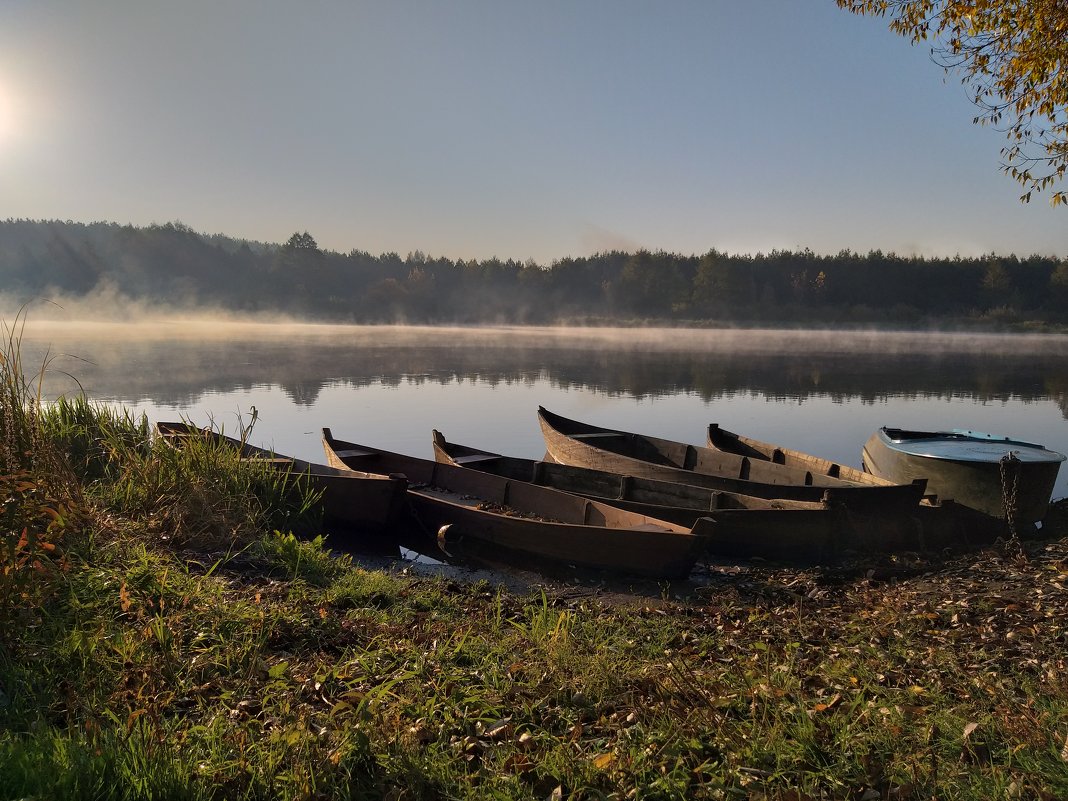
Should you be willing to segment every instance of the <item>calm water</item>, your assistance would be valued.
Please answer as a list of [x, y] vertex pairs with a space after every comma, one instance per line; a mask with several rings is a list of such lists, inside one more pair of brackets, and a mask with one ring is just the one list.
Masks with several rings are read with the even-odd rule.
[[[880, 425], [922, 428], [970, 428], [1035, 441], [1068, 453], [1068, 336], [647, 329], [475, 329], [233, 324], [173, 322], [129, 325], [30, 322], [22, 336], [26, 369], [52, 354], [44, 388], [49, 397], [82, 389], [94, 400], [124, 404], [156, 420], [186, 418], [203, 425], [213, 421], [231, 433], [259, 413], [251, 441], [288, 454], [322, 462], [319, 429], [330, 425], [338, 437], [429, 458], [432, 428], [454, 441], [519, 456], [540, 457], [545, 453], [535, 415], [538, 405], [580, 420], [701, 444], [708, 422], [859, 467], [862, 442]], [[1068, 495], [1068, 471], [1062, 471], [1054, 497]]]

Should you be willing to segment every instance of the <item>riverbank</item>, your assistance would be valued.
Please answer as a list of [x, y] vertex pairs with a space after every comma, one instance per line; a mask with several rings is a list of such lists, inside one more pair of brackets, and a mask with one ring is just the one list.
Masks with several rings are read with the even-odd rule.
[[9, 797], [120, 798], [964, 798], [1063, 798], [1068, 790], [1065, 756], [1068, 540], [1028, 543], [1023, 553], [1001, 548], [935, 562], [910, 557], [845, 572], [740, 565], [691, 598], [600, 597], [597, 589], [555, 587], [520, 595], [489, 584], [405, 575], [330, 556], [320, 545], [273, 533], [247, 542], [240, 551], [177, 549], [127, 536], [96, 545], [88, 556], [69, 548], [63, 578], [40, 608], [7, 621], [0, 680], [5, 734], [0, 735], [0, 775]]
[[77, 401], [41, 408], [14, 355], [3, 360], [0, 444], [5, 518], [0, 601], [0, 796], [14, 798], [555, 798], [923, 799], [1058, 798], [1068, 797], [1068, 629], [1068, 510], [1059, 503], [1041, 540], [965, 554], [911, 555], [825, 569], [793, 569], [759, 563], [711, 566], [701, 587], [627, 588], [556, 582], [507, 588], [485, 580], [463, 581], [332, 553], [324, 542], [277, 532], [309, 526], [305, 509], [268, 469], [227, 457], [225, 449], [158, 447], [149, 440], [147, 421]]

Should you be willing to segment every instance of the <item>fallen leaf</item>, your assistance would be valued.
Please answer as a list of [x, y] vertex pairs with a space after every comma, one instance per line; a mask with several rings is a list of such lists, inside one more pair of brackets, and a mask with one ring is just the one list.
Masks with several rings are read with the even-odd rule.
[[927, 711], [926, 707], [911, 705], [905, 705], [899, 708], [905, 721], [925, 716]]
[[607, 768], [614, 762], [615, 758], [614, 754], [610, 753], [606, 753], [598, 756], [593, 759], [594, 766], [602, 770]]
[[809, 716], [832, 710], [841, 703], [841, 695], [837, 693], [825, 702], [817, 703], [809, 712]]
[[512, 729], [510, 723], [512, 718], [510, 716], [495, 721], [487, 726], [481, 735], [488, 739], [501, 739], [511, 735]]
[[514, 753], [508, 758], [503, 765], [503, 770], [518, 774], [525, 774], [534, 770], [535, 764], [527, 754]]

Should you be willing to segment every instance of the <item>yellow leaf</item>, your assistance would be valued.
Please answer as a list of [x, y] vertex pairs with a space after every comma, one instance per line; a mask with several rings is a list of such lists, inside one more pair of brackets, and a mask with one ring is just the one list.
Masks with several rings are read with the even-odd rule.
[[614, 762], [615, 758], [614, 754], [610, 753], [605, 753], [594, 758], [593, 763], [596, 768], [603, 770], [609, 767]]

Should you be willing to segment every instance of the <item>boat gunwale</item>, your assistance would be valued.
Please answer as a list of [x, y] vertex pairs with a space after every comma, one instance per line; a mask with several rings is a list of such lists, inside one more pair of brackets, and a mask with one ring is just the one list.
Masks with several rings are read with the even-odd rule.
[[[974, 436], [974, 432], [959, 430], [943, 432], [924, 432], [885, 427], [881, 427], [876, 433], [890, 450], [912, 457], [968, 464], [996, 464], [1009, 453], [1015, 453], [1016, 458], [1030, 464], [1058, 464], [1066, 461], [1068, 456], [1039, 444], [985, 434]], [[925, 443], [934, 444], [940, 442], [947, 443], [984, 445], [992, 449], [1002, 447], [1006, 449], [1004, 454], [997, 456], [993, 453], [970, 456], [966, 453], [927, 451], [919, 449]], [[896, 437], [890, 432], [897, 432], [913, 436]], [[918, 448], [912, 449], [899, 446], [914, 443]]]

